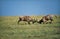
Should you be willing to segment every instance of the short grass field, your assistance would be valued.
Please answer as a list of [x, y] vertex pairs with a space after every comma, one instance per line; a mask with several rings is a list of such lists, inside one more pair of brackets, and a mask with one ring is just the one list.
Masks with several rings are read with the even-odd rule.
[[[19, 25], [17, 24], [18, 18], [20, 16], [0, 16], [0, 39], [60, 39], [60, 17], [59, 15], [56, 19], [55, 17], [54, 20], [52, 24], [40, 24], [36, 23], [34, 24], [30, 23], [32, 24], [27, 24], [27, 22], [20, 22]], [[33, 17], [32, 15], [32, 19], [33, 18], [41, 19], [42, 16], [35, 16]]]

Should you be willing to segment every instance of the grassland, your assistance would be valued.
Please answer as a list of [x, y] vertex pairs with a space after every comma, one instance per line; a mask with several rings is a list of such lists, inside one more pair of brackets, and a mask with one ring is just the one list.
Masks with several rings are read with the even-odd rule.
[[[19, 25], [17, 24], [18, 16], [0, 16], [0, 39], [60, 39], [60, 16], [57, 17], [59, 18], [54, 18], [53, 24], [39, 24], [37, 23], [33, 24], [31, 23], [30, 25], [25, 22], [20, 22]], [[34, 18], [40, 19], [41, 17], [42, 16], [37, 16]], [[33, 17], [32, 16], [32, 18], [33, 18]], [[25, 25], [25, 23], [26, 23], [26, 24]]]

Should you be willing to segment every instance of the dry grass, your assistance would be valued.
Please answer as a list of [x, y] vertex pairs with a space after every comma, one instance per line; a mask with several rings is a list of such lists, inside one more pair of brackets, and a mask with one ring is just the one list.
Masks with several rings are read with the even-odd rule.
[[[25, 22], [20, 22], [19, 25], [17, 24], [18, 16], [7, 16], [3, 17], [5, 16], [0, 16], [0, 39], [60, 39], [60, 20], [59, 15], [57, 19], [54, 18], [54, 23], [52, 24], [37, 24], [39, 23], [32, 24], [28, 25], [30, 24], [25, 24]], [[33, 19], [34, 17], [38, 19], [41, 19], [41, 16], [33, 16], [35, 17], [32, 16]]]

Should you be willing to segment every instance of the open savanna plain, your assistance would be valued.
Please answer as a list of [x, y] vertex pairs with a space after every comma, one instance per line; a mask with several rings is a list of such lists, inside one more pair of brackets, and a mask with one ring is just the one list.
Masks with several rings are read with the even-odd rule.
[[[52, 24], [45, 24], [41, 23], [43, 24], [36, 23], [32, 24], [33, 23], [29, 24], [26, 22], [20, 22], [18, 25], [17, 23], [19, 16], [0, 16], [0, 39], [60, 39], [60, 16], [57, 16], [57, 18], [53, 17], [55, 18], [53, 18], [54, 20]], [[32, 18], [41, 19], [42, 16], [31, 16]]]

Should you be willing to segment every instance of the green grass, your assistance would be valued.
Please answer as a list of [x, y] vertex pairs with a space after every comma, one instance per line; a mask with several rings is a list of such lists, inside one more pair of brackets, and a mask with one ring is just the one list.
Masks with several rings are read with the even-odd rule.
[[[17, 24], [18, 16], [7, 16], [3, 17], [5, 16], [0, 16], [0, 39], [60, 39], [60, 18], [58, 16], [57, 20], [55, 17], [54, 20], [53, 24], [37, 24], [39, 23], [32, 24], [28, 25], [30, 24], [25, 24], [25, 22], [20, 22], [19, 25]], [[38, 19], [40, 18], [38, 17], [42, 18], [39, 16], [35, 17]], [[26, 21], [26, 23], [27, 23], [27, 22]]]

